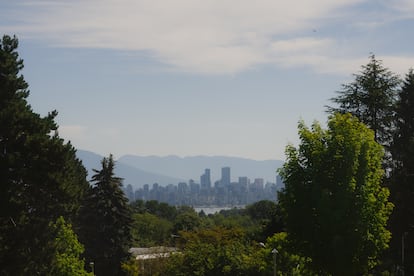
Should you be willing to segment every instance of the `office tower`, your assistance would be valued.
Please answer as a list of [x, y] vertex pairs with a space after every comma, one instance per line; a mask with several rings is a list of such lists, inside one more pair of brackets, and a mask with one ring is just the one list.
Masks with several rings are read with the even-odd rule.
[[239, 186], [246, 188], [247, 188], [250, 183], [250, 181], [248, 177], [239, 177], [239, 178], [238, 182]]
[[226, 187], [230, 185], [231, 181], [230, 171], [230, 167], [223, 167], [221, 170], [221, 184]]
[[201, 188], [203, 189], [207, 189], [211, 188], [211, 182], [210, 173], [210, 169], [205, 169], [205, 170], [204, 174], [200, 176], [200, 180]]

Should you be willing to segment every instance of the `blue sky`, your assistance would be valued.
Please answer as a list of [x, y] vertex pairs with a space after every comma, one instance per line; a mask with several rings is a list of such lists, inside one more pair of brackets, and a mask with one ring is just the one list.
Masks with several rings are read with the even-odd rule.
[[16, 34], [20, 42], [19, 52], [25, 63], [24, 76], [30, 86], [31, 93], [29, 100], [35, 112], [43, 114], [55, 109], [59, 111], [58, 122], [61, 136], [72, 142], [75, 147], [106, 155], [112, 152], [117, 158], [124, 154], [193, 156], [198, 155], [227, 155], [258, 159], [284, 159], [284, 148], [289, 143], [297, 144], [297, 123], [301, 118], [310, 125], [315, 119], [323, 123], [327, 120], [324, 107], [345, 82], [352, 81], [352, 73], [357, 73], [373, 52], [384, 65], [402, 76], [414, 65], [414, 0], [388, 0], [366, 1], [360, 0], [256, 1], [234, 0], [180, 0], [162, 1], [120, 0], [23, 1], [17, 0], [0, 2], [0, 33], [5, 34]]

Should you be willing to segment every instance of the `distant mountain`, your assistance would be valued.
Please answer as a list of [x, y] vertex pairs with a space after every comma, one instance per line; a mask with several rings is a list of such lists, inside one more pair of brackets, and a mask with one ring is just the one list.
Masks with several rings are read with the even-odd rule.
[[200, 175], [204, 174], [204, 169], [209, 168], [211, 171], [211, 179], [213, 183], [221, 178], [221, 167], [230, 167], [232, 181], [237, 181], [239, 176], [247, 176], [252, 181], [256, 178], [262, 178], [266, 181], [276, 183], [276, 170], [283, 165], [283, 161], [279, 160], [270, 160], [258, 161], [244, 158], [220, 156], [197, 156], [189, 157], [167, 156], [165, 157], [151, 156], [142, 157], [144, 156], [125, 155], [118, 159], [119, 164], [124, 164], [150, 172], [157, 173], [187, 180], [192, 179], [199, 183]]
[[[156, 173], [152, 172], [148, 172], [144, 170], [134, 167], [128, 165], [120, 162], [116, 162], [115, 167], [115, 173], [118, 177], [122, 177], [124, 180], [123, 182], [124, 186], [130, 184], [136, 189], [143, 186], [145, 184], [150, 184], [157, 183], [161, 185], [174, 184], [184, 181], [182, 178], [176, 177], [171, 177]], [[77, 150], [77, 157], [81, 160], [83, 164], [88, 171], [88, 179], [90, 179], [94, 173], [92, 169], [100, 169], [103, 156], [97, 154], [89, 151], [81, 150]]]

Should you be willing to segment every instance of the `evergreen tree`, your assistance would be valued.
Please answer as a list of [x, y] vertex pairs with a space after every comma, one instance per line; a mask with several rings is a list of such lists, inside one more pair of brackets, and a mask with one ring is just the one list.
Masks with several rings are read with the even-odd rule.
[[374, 131], [374, 137], [377, 142], [384, 146], [389, 147], [392, 138], [393, 110], [398, 86], [400, 81], [398, 77], [387, 68], [382, 65], [382, 61], [379, 60], [372, 54], [367, 65], [362, 66], [362, 71], [358, 74], [354, 74], [355, 80], [351, 83], [342, 85], [342, 90], [338, 92], [338, 97], [330, 99], [340, 107], [328, 107], [328, 112], [333, 113], [337, 112], [344, 113], [350, 113], [355, 116]]
[[2, 275], [28, 275], [43, 274], [51, 269], [52, 255], [46, 249], [49, 241], [50, 227], [50, 222], [55, 222], [58, 217], [62, 216], [70, 222], [75, 218], [80, 205], [80, 201], [87, 187], [86, 176], [86, 171], [75, 155], [75, 150], [70, 143], [65, 143], [59, 136], [57, 132], [58, 127], [54, 120], [58, 112], [54, 111], [43, 117], [34, 112], [26, 100], [29, 94], [28, 85], [20, 73], [23, 68], [23, 62], [19, 57], [17, 50], [18, 46], [18, 38], [5, 35], [0, 41], [0, 265]]
[[393, 173], [391, 190], [392, 199], [395, 204], [395, 210], [392, 216], [391, 222], [391, 226], [393, 233], [393, 240], [392, 245], [397, 264], [401, 264], [402, 258], [402, 242], [403, 238], [406, 245], [405, 252], [405, 263], [406, 275], [414, 275], [414, 73], [411, 69], [406, 77], [402, 87], [400, 91], [396, 106], [396, 119], [394, 137], [391, 150], [395, 167]]
[[114, 176], [114, 161], [112, 155], [102, 160], [102, 170], [94, 170], [96, 173], [92, 178], [94, 185], [90, 187], [81, 210], [81, 218], [80, 240], [85, 246], [85, 256], [88, 262], [93, 262], [95, 265], [95, 271], [98, 276], [105, 275], [122, 275], [121, 267], [121, 263], [127, 261], [129, 256], [128, 251], [132, 240], [131, 235], [132, 215], [128, 201], [121, 188], [122, 184], [122, 179]]
[[389, 193], [388, 189], [381, 187], [383, 172], [381, 165], [383, 153], [382, 147], [374, 141], [374, 133], [363, 124], [349, 114], [336, 114], [328, 120], [328, 130], [323, 130], [317, 122], [309, 130], [302, 122], [299, 126], [300, 143], [299, 148], [288, 146], [286, 151], [287, 155], [287, 160], [280, 172], [285, 184], [285, 188], [279, 195], [280, 205], [285, 214], [286, 228], [294, 249], [301, 255], [312, 259], [312, 264], [318, 274], [329, 273], [333, 275], [358, 275], [366, 272], [377, 264], [378, 255], [387, 247], [391, 234], [385, 227], [393, 205], [387, 201]]

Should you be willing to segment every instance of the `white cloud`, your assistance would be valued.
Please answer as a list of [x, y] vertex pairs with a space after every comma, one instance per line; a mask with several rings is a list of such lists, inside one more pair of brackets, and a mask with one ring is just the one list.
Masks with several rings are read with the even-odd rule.
[[[26, 1], [18, 15], [23, 22], [14, 26], [26, 37], [48, 40], [50, 44], [66, 47], [77, 47], [106, 48], [136, 51], [149, 51], [154, 58], [178, 70], [200, 73], [235, 73], [261, 64], [272, 63], [284, 66], [307, 66], [318, 71], [335, 72], [347, 71], [352, 57], [339, 58], [336, 52], [338, 45], [332, 38], [312, 37], [312, 30], [346, 14], [344, 21], [358, 20], [345, 11], [365, 0], [324, 0], [290, 1], [258, 0], [253, 2], [245, 0], [177, 0], [173, 1], [137, 0], [114, 1], [110, 0], [74, 0], [69, 1]], [[411, 0], [393, 1], [395, 5], [402, 5], [406, 8], [414, 9]], [[341, 68], [329, 66], [333, 63]]]

